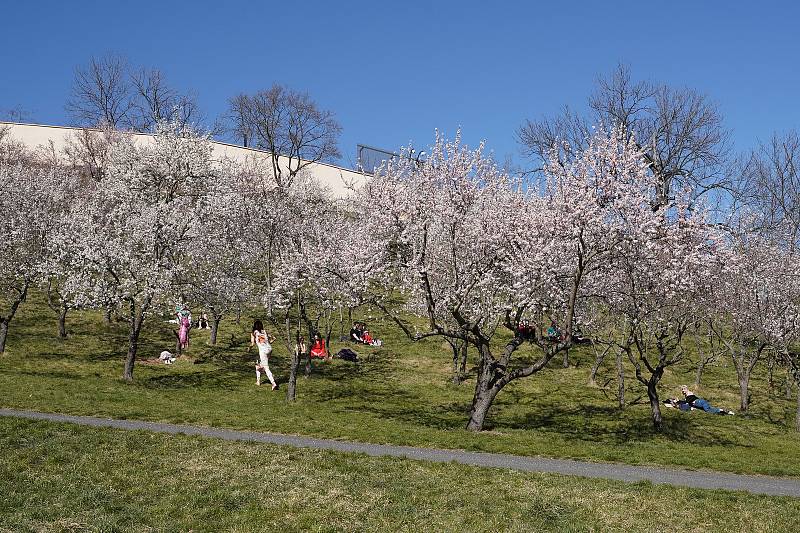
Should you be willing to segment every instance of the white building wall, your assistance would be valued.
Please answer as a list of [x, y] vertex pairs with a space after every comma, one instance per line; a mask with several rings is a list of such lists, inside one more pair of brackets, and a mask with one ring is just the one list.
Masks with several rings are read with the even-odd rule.
[[[0, 121], [0, 128], [7, 128], [9, 137], [32, 149], [40, 147], [49, 147], [51, 143], [57, 152], [61, 153], [67, 143], [81, 128], [58, 126], [13, 123]], [[329, 188], [333, 196], [339, 198], [347, 196], [353, 188], [362, 185], [367, 178], [363, 173], [324, 163], [312, 163], [306, 169], [310, 176], [319, 183]], [[269, 153], [264, 151], [215, 141], [212, 142], [214, 157], [221, 160], [226, 157], [239, 162], [243, 162], [247, 160], [263, 158], [265, 163], [269, 164]], [[137, 142], [150, 142], [154, 136], [148, 134], [136, 133], [125, 133], [135, 137]], [[287, 169], [288, 159], [281, 156], [281, 166]]]

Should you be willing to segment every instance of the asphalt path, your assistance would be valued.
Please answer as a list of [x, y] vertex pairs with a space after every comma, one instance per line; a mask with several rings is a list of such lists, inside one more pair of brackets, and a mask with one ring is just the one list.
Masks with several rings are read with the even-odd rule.
[[775, 496], [787, 496], [800, 498], [800, 479], [755, 475], [744, 475], [707, 471], [697, 471], [658, 467], [519, 456], [504, 454], [352, 442], [301, 436], [132, 420], [112, 419], [0, 408], [0, 416], [69, 423], [95, 427], [148, 431], [161, 433], [193, 435], [235, 441], [249, 441], [301, 448], [308, 448], [349, 453], [360, 453], [376, 457], [388, 456], [441, 463], [453, 462], [472, 466], [507, 469], [526, 472], [541, 472], [583, 477], [615, 480], [633, 483], [647, 481], [652, 483], [703, 489], [721, 489]]

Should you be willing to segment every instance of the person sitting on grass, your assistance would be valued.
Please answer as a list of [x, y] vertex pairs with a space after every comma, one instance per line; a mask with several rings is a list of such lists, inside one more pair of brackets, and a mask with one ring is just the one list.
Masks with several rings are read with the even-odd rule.
[[572, 342], [579, 345], [584, 344], [590, 344], [592, 343], [591, 339], [584, 336], [581, 331], [579, 327], [576, 325], [573, 332], [572, 337]]
[[319, 335], [318, 333], [315, 333], [313, 338], [312, 345], [310, 351], [310, 357], [314, 358], [327, 359], [327, 352], [325, 342]]
[[528, 320], [522, 320], [519, 324], [517, 328], [516, 335], [524, 340], [531, 340], [535, 338], [535, 332], [534, 328], [530, 324]]
[[692, 409], [702, 410], [707, 413], [722, 415], [735, 415], [733, 411], [726, 410], [712, 406], [708, 401], [695, 395], [686, 385], [681, 385], [681, 391], [684, 396], [684, 400], [674, 399], [669, 399], [664, 402], [666, 406], [678, 408], [683, 411], [688, 411]]
[[370, 334], [369, 330], [365, 329], [363, 330], [362, 339], [363, 343], [372, 346], [382, 346], [382, 341], [379, 339], [374, 339]]
[[362, 341], [366, 344], [371, 345], [373, 341], [373, 339], [369, 331], [369, 330], [364, 329], [362, 336]]
[[552, 342], [556, 342], [560, 340], [562, 335], [561, 331], [558, 327], [557, 323], [553, 320], [548, 328], [547, 327], [546, 334], [547, 340]]
[[350, 331], [350, 339], [355, 342], [359, 343], [363, 343], [362, 334], [363, 336], [363, 330], [359, 322], [355, 322], [352, 327]]
[[296, 341], [294, 351], [298, 361], [301, 355], [306, 353], [306, 345], [304, 337], [298, 333], [296, 337]]

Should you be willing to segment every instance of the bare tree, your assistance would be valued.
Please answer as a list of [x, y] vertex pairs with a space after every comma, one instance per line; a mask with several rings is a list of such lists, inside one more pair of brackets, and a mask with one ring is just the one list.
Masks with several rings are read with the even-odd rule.
[[99, 125], [105, 125], [115, 128], [128, 127], [132, 103], [132, 92], [128, 74], [128, 60], [122, 56], [117, 54], [107, 54], [98, 58], [92, 57], [87, 65], [75, 68], [73, 84], [70, 97], [65, 106], [67, 111], [78, 125], [93, 127]]
[[[572, 159], [578, 154], [584, 151], [591, 136], [590, 121], [572, 110], [568, 107], [564, 107], [561, 114], [551, 117], [544, 117], [537, 121], [526, 120], [526, 123], [517, 130], [517, 135], [523, 154], [543, 164], [549, 161], [550, 154], [554, 153], [562, 164]], [[542, 168], [536, 168], [533, 172], [538, 172]]]
[[242, 93], [228, 99], [228, 110], [222, 119], [224, 131], [230, 135], [235, 142], [239, 142], [245, 147], [251, 146], [253, 137], [253, 129], [249, 119], [249, 95]]
[[307, 93], [298, 92], [277, 84], [268, 89], [249, 96], [242, 94], [229, 99], [229, 130], [245, 142], [269, 152], [274, 176], [279, 187], [289, 187], [299, 172], [316, 162], [327, 161], [341, 156], [337, 145], [341, 127], [336, 120], [333, 112], [320, 109]]
[[125, 57], [114, 54], [108, 54], [99, 58], [92, 57], [88, 65], [76, 68], [71, 95], [66, 105], [67, 110], [78, 125], [92, 127], [109, 127], [115, 129], [128, 129], [139, 132], [153, 132], [158, 123], [167, 122], [175, 125], [179, 129], [189, 126], [197, 127], [203, 119], [194, 95], [190, 93], [183, 94], [168, 85], [162, 71], [152, 68], [133, 68]]
[[800, 238], [800, 174], [797, 169], [800, 164], [800, 134], [796, 131], [790, 131], [782, 134], [774, 133], [767, 143], [762, 143], [740, 162], [740, 180], [737, 187], [737, 199], [760, 215], [761, 231], [777, 236], [787, 245], [797, 245]]
[[12, 122], [23, 123], [32, 122], [33, 118], [33, 113], [19, 105], [9, 108], [0, 110], [0, 119]]
[[588, 100], [589, 109], [586, 114], [576, 113], [567, 108], [558, 116], [539, 120], [527, 120], [516, 132], [524, 154], [545, 162], [554, 150], [560, 161], [567, 162], [586, 147], [593, 126], [601, 124], [607, 127], [620, 126], [640, 145], [653, 173], [659, 177], [659, 188], [654, 198], [654, 208], [668, 203], [673, 197], [676, 190], [687, 187], [694, 191], [695, 198], [713, 190], [730, 188], [725, 175], [729, 133], [723, 126], [722, 116], [715, 104], [705, 96], [689, 88], [675, 88], [643, 81], [634, 82], [627, 67], [620, 65], [609, 77], [599, 77], [595, 91]]
[[134, 92], [130, 117], [132, 129], [142, 132], [150, 132], [155, 130], [156, 125], [162, 122], [169, 122], [181, 129], [187, 126], [193, 125], [201, 120], [199, 109], [194, 94], [182, 94], [167, 85], [165, 78], [160, 70], [142, 68], [130, 75], [131, 82]]

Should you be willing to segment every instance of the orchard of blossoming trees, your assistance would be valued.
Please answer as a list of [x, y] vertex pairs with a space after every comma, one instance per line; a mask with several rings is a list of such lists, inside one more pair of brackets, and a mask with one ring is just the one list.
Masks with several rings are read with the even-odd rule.
[[[0, 158], [0, 352], [19, 306], [36, 286], [46, 291], [59, 315], [63, 335], [69, 309], [112, 309], [128, 323], [128, 345], [123, 378], [132, 381], [142, 327], [186, 296], [211, 311], [214, 330], [236, 307], [262, 306], [275, 325], [291, 324], [309, 332], [334, 310], [368, 305], [383, 311], [411, 340], [440, 336], [477, 353], [477, 369], [468, 429], [481, 430], [495, 398], [509, 383], [534, 376], [583, 338], [619, 353], [646, 391], [656, 429], [662, 424], [658, 385], [667, 368], [683, 360], [696, 324], [708, 324], [734, 362], [741, 392], [741, 410], [747, 410], [749, 378], [756, 363], [769, 355], [784, 364], [800, 384], [800, 268], [795, 227], [789, 217], [765, 219], [765, 210], [739, 208], [714, 215], [690, 186], [674, 187], [665, 195], [664, 178], [630, 130], [598, 128], [568, 160], [553, 151], [538, 180], [521, 180], [501, 171], [484, 151], [438, 135], [425, 164], [405, 158], [391, 162], [346, 200], [332, 200], [325, 190], [301, 173], [289, 184], [277, 181], [269, 167], [213, 160], [209, 141], [179, 126], [164, 124], [150, 144], [135, 144], [129, 136], [96, 132], [77, 140], [69, 158], [29, 152], [4, 138]], [[288, 399], [294, 399], [297, 374], [303, 353], [291, 360]], [[541, 332], [552, 321], [562, 329], [555, 339]], [[95, 154], [103, 153], [102, 172], [92, 163]]]

